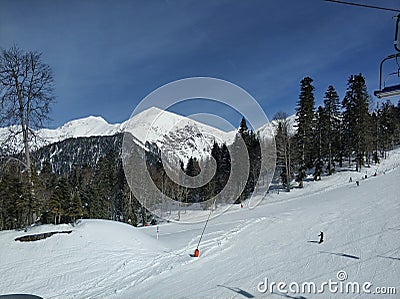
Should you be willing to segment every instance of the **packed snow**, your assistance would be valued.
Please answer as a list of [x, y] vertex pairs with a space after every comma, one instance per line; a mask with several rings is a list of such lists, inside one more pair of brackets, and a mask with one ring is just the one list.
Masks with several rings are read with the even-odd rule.
[[[235, 205], [227, 212], [209, 221], [200, 246], [200, 258], [191, 257], [198, 242], [205, 223], [189, 224], [167, 223], [159, 225], [158, 240], [156, 226], [135, 228], [126, 224], [102, 220], [80, 220], [77, 225], [47, 225], [31, 227], [26, 231], [0, 231], [0, 294], [27, 293], [50, 298], [261, 298], [397, 298], [400, 291], [400, 149], [389, 152], [389, 158], [378, 165], [363, 169], [360, 173], [344, 169], [333, 175], [316, 182], [306, 181], [304, 189], [295, 189], [290, 192], [270, 192], [257, 208], [251, 209]], [[327, 289], [321, 294], [291, 292], [288, 287], [261, 292], [265, 281], [272, 282], [298, 283], [313, 282], [318, 286], [330, 280], [338, 282], [337, 274], [347, 275], [345, 282], [371, 282], [370, 292], [378, 291], [377, 287], [395, 287], [398, 295], [331, 292]], [[13, 239], [24, 235], [58, 230], [72, 230], [72, 234], [57, 234], [43, 240], [32, 242], [18, 242]], [[318, 244], [320, 231], [324, 232], [324, 243]], [[356, 186], [355, 180], [360, 181], [360, 186]]]

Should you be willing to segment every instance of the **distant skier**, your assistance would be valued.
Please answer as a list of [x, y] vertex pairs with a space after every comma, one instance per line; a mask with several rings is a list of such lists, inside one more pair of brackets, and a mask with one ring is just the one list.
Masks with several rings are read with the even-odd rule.
[[320, 237], [319, 244], [321, 244], [324, 240], [323, 241], [324, 232], [323, 234], [322, 230], [318, 236]]
[[350, 177], [349, 182], [350, 184], [352, 181], [352, 177]]
[[357, 179], [356, 184], [358, 187], [359, 185], [359, 181]]

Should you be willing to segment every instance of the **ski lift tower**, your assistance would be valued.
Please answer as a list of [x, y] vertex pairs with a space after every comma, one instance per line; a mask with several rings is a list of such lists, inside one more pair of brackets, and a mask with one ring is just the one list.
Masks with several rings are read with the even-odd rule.
[[[386, 80], [390, 77], [394, 75], [400, 78], [400, 14], [395, 17], [396, 19], [395, 37], [394, 41], [394, 45], [396, 53], [388, 56], [381, 61], [380, 66], [380, 73], [379, 90], [374, 91], [374, 95], [379, 98], [384, 98], [393, 96], [400, 95], [400, 84], [390, 85], [386, 86]], [[386, 75], [385, 80], [383, 80], [383, 67], [384, 63], [393, 59], [397, 65], [397, 71], [390, 73]]]

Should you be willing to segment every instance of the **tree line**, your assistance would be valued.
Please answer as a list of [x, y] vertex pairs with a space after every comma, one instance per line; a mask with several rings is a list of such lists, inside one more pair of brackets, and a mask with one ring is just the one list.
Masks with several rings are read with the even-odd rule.
[[[223, 190], [228, 202], [240, 203], [249, 197], [254, 190], [257, 183], [261, 165], [261, 147], [259, 138], [254, 131], [248, 129], [245, 118], [243, 117], [232, 144], [227, 145], [226, 143], [220, 144], [214, 141], [208, 158], [198, 160], [196, 157], [190, 157], [186, 163], [179, 161], [179, 169], [188, 177], [195, 177], [204, 171], [200, 187], [185, 187], [184, 177], [180, 180], [180, 184], [175, 183], [168, 175], [164, 169], [161, 157], [161, 151], [155, 143], [145, 145], [147, 150], [146, 155], [147, 168], [153, 181], [161, 193], [167, 195], [174, 200], [186, 203], [203, 203], [213, 198]], [[232, 173], [232, 168], [241, 169], [245, 169], [244, 164], [247, 162], [243, 159], [248, 159], [248, 172], [239, 172], [238, 178], [236, 177], [233, 184], [229, 180]], [[249, 158], [236, 159], [232, 162], [232, 157], [238, 152], [238, 148], [244, 146]], [[206, 179], [207, 177], [212, 177], [207, 183]], [[215, 170], [211, 165], [215, 163]]]
[[379, 163], [381, 158], [385, 158], [387, 151], [400, 144], [400, 101], [396, 106], [388, 100], [374, 106], [372, 98], [368, 93], [365, 79], [362, 74], [349, 76], [346, 92], [342, 100], [333, 86], [329, 86], [324, 94], [323, 104], [315, 108], [315, 102], [313, 80], [309, 77], [303, 78], [300, 83], [300, 94], [296, 110], [294, 131], [287, 113], [280, 112], [275, 115], [277, 158], [277, 167], [282, 185], [288, 192], [293, 186], [293, 181], [297, 182], [299, 187], [303, 187], [303, 182], [309, 172], [313, 173], [313, 180], [320, 180], [323, 173], [330, 175], [335, 172], [337, 166], [342, 167], [346, 165], [356, 171], [361, 171], [362, 167]]
[[[40, 53], [23, 51], [16, 47], [0, 50], [0, 125], [10, 127], [10, 135], [1, 146], [0, 173], [0, 229], [11, 229], [26, 226], [38, 221], [42, 223], [68, 223], [80, 218], [102, 218], [126, 222], [134, 225], [151, 223], [157, 221], [132, 194], [126, 180], [117, 143], [112, 138], [105, 143], [113, 147], [105, 154], [100, 155], [81, 147], [74, 149], [73, 145], [85, 141], [77, 140], [69, 145], [71, 151], [76, 151], [74, 156], [79, 156], [79, 163], [75, 164], [65, 158], [58, 162], [57, 171], [50, 162], [32, 154], [30, 143], [36, 138], [34, 131], [41, 128], [48, 115], [50, 105], [54, 100], [53, 78], [51, 68], [42, 61]], [[311, 78], [305, 77], [300, 84], [300, 95], [297, 105], [295, 130], [291, 133], [291, 124], [285, 113], [278, 113], [275, 118], [276, 129], [277, 169], [283, 185], [289, 192], [294, 180], [302, 187], [307, 174], [312, 172], [315, 180], [320, 180], [324, 172], [331, 174], [339, 167], [346, 165], [360, 171], [363, 166], [378, 162], [387, 152], [400, 142], [400, 104], [396, 106], [388, 101], [371, 108], [371, 98], [368, 94], [364, 77], [360, 74], [349, 77], [346, 94], [341, 102], [333, 86], [328, 87], [322, 105], [315, 109], [314, 89]], [[215, 174], [206, 185], [196, 188], [185, 188], [176, 185], [168, 178], [161, 162], [161, 151], [155, 144], [147, 144], [146, 163], [153, 180], [160, 191], [181, 202], [205, 204], [208, 200], [223, 190], [229, 189], [227, 193], [230, 200], [239, 203], [248, 198], [255, 189], [260, 173], [261, 149], [259, 136], [247, 127], [246, 121], [243, 117], [233, 143], [229, 145], [213, 143], [209, 159], [198, 160], [194, 157], [189, 158], [186, 165], [182, 162], [174, 166], [181, 169], [188, 177], [196, 177], [200, 170], [209, 171], [214, 160], [216, 167]], [[245, 168], [246, 160], [231, 160], [240, 147], [240, 142], [244, 142], [248, 154], [249, 170], [232, 185], [227, 184], [233, 167]], [[9, 152], [10, 144], [21, 139], [22, 153]], [[235, 188], [242, 191], [235, 194]], [[91, 158], [90, 163], [83, 162]]]
[[[0, 229], [12, 229], [26, 226], [34, 222], [59, 224], [64, 223], [72, 223], [81, 218], [91, 218], [106, 219], [125, 222], [135, 226], [156, 223], [157, 219], [139, 203], [131, 191], [126, 179], [120, 154], [116, 153], [111, 149], [106, 155], [100, 158], [93, 166], [85, 165], [74, 165], [71, 170], [65, 174], [56, 173], [49, 161], [42, 161], [40, 170], [35, 168], [35, 162], [31, 166], [31, 176], [30, 180], [25, 166], [18, 157], [9, 157], [0, 164], [2, 168], [0, 182]], [[201, 170], [206, 171], [210, 170], [209, 164], [213, 158], [217, 166], [210, 182], [201, 187], [195, 188], [184, 187], [173, 182], [166, 173], [161, 158], [161, 152], [155, 143], [146, 143], [146, 164], [153, 181], [162, 193], [182, 203], [204, 203], [203, 208], [209, 207], [205, 202], [226, 188], [231, 169], [231, 160], [230, 153], [236, 145], [236, 140], [230, 145], [214, 143], [208, 159], [200, 160], [194, 157], [190, 157], [185, 165], [181, 160], [178, 166], [190, 177], [196, 177]], [[237, 204], [246, 199], [253, 191], [257, 180], [260, 157], [260, 148], [257, 136], [252, 131], [247, 129], [246, 121], [243, 119], [236, 138], [243, 138], [251, 158], [249, 173], [242, 182], [244, 189], [234, 200]], [[228, 194], [235, 194], [234, 185]], [[30, 186], [34, 186], [33, 200]]]

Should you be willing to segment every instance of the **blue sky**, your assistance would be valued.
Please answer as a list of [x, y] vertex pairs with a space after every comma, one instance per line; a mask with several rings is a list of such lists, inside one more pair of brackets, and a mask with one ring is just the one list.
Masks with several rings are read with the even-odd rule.
[[[148, 94], [157, 88], [172, 81], [194, 76], [209, 76], [227, 80], [243, 88], [257, 100], [269, 118], [279, 111], [294, 113], [299, 93], [299, 81], [306, 76], [314, 78], [316, 105], [322, 104], [323, 95], [329, 84], [334, 85], [342, 99], [344, 95], [348, 76], [362, 72], [365, 76], [370, 94], [378, 87], [380, 60], [394, 52], [394, 13], [329, 3], [321, 0], [244, 1], [182, 1], [110, 1], [64, 1], [58, 0], [16, 1], [0, 0], [0, 47], [8, 48], [15, 44], [26, 50], [37, 50], [43, 53], [43, 60], [51, 66], [54, 72], [57, 102], [53, 106], [48, 127], [54, 128], [70, 120], [91, 115], [102, 115], [110, 124], [127, 120], [137, 104]], [[224, 106], [207, 101], [200, 104], [194, 100], [170, 108], [171, 110], [185, 115], [195, 113], [215, 113], [235, 124], [239, 124], [240, 116]], [[364, 0], [363, 3], [400, 9], [400, 2], [396, 0]]]

